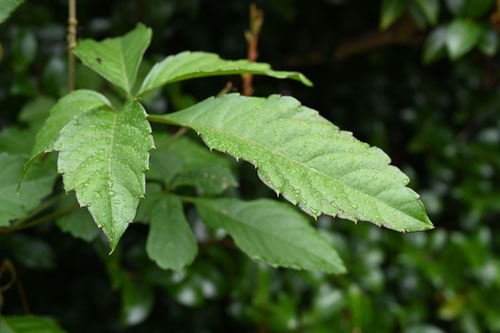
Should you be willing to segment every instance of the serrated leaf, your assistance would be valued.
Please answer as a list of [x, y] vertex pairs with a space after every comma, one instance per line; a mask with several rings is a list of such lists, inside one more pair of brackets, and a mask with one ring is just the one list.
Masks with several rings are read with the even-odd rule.
[[58, 326], [55, 322], [49, 319], [44, 318], [31, 315], [27, 315], [23, 316], [4, 316], [0, 318], [0, 332], [3, 333], [65, 333], [65, 331]]
[[438, 19], [440, 6], [439, 1], [440, 0], [415, 0], [416, 3], [423, 12], [425, 15], [427, 19], [432, 25], [436, 24]]
[[180, 271], [186, 266], [190, 264], [194, 261], [198, 250], [197, 241], [184, 215], [183, 207], [179, 198], [175, 195], [169, 194], [161, 199], [153, 209], [150, 224], [150, 228], [147, 241], [146, 248], [147, 253], [150, 259], [154, 261], [163, 269], [172, 269], [176, 271]]
[[84, 64], [98, 73], [113, 84], [121, 88], [127, 95], [131, 96], [138, 69], [144, 53], [151, 42], [152, 30], [141, 24], [138, 24], [135, 29], [120, 37], [106, 39], [100, 42], [90, 39], [81, 40], [74, 50], [74, 54], [81, 59]]
[[282, 203], [267, 199], [246, 202], [234, 199], [195, 199], [194, 202], [201, 217], [209, 226], [215, 229], [224, 229], [232, 236], [237, 246], [254, 260], [264, 262], [271, 265], [299, 269], [315, 270], [338, 274], [345, 272], [345, 268], [338, 254], [322, 236], [315, 230], [304, 216], [292, 208]]
[[312, 83], [303, 74], [296, 72], [276, 71], [271, 69], [270, 65], [265, 63], [251, 62], [247, 60], [238, 60], [234, 61], [221, 59], [217, 54], [202, 52], [194, 52], [186, 51], [179, 54], [170, 56], [159, 63], [155, 64], [143, 82], [137, 96], [142, 96], [151, 91], [167, 84], [183, 80], [212, 76], [224, 75], [247, 74], [265, 75], [282, 79], [287, 78], [297, 80], [308, 86], [312, 86]]
[[54, 150], [53, 146], [57, 139], [62, 128], [68, 124], [72, 119], [80, 114], [95, 108], [100, 107], [107, 106], [112, 109], [111, 104], [106, 97], [96, 92], [89, 90], [76, 90], [58, 100], [51, 110], [49, 116], [36, 136], [35, 144], [30, 158], [26, 163], [19, 179], [19, 188], [26, 174], [36, 160], [43, 154]]
[[97, 224], [102, 227], [110, 242], [112, 251], [116, 246], [118, 241], [130, 222], [134, 219], [140, 198], [144, 196], [145, 186], [145, 178], [144, 171], [148, 168], [149, 160], [149, 151], [153, 146], [153, 141], [149, 124], [146, 119], [146, 112], [139, 103], [129, 99], [119, 113], [106, 108], [93, 109], [78, 116], [65, 126], [53, 148], [59, 151], [58, 172], [64, 174], [63, 179], [66, 191], [75, 190], [80, 205], [87, 206]]
[[28, 155], [13, 155], [3, 152], [0, 155], [0, 226], [8, 226], [10, 221], [14, 219], [25, 217], [28, 213], [39, 205], [41, 200], [52, 192], [52, 187], [56, 178], [55, 167], [55, 159], [50, 159], [35, 165], [27, 175], [25, 179], [25, 183], [22, 189], [16, 194], [17, 181]]
[[98, 235], [99, 231], [92, 217], [87, 209], [81, 208], [79, 206], [75, 196], [73, 193], [69, 193], [67, 197], [61, 203], [58, 207], [60, 209], [73, 209], [67, 213], [56, 219], [57, 226], [64, 232], [70, 233], [74, 237], [82, 239], [88, 242], [92, 241]]
[[405, 8], [405, 0], [383, 0], [381, 9], [380, 14], [380, 28], [383, 30], [387, 29], [390, 26], [401, 16]]
[[309, 214], [317, 216], [323, 213], [355, 221], [363, 220], [400, 231], [415, 231], [433, 228], [417, 193], [405, 186], [410, 180], [398, 168], [389, 165], [391, 159], [378, 148], [370, 146], [355, 139], [350, 132], [341, 131], [314, 110], [303, 106], [295, 98], [273, 95], [268, 98], [244, 97], [237, 94], [231, 94], [218, 98], [210, 98], [186, 110], [162, 116], [149, 116], [149, 120], [191, 127], [200, 133], [208, 146], [246, 160], [255, 165], [263, 182]]
[[0, 3], [0, 23], [2, 23], [11, 15], [14, 10], [24, 2], [24, 0], [1, 0]]
[[452, 60], [457, 60], [472, 49], [478, 43], [481, 36], [482, 30], [480, 26], [470, 20], [459, 18], [457, 18], [448, 25], [446, 43], [449, 55]]
[[171, 188], [175, 189], [181, 186], [190, 186], [197, 187], [203, 190], [204, 193], [209, 194], [219, 194], [223, 192], [228, 188], [233, 187], [237, 187], [238, 183], [230, 169], [219, 165], [211, 165], [207, 166], [187, 170], [178, 174], [176, 178], [172, 181]]
[[434, 29], [429, 35], [426, 40], [424, 44], [423, 55], [423, 62], [426, 64], [433, 62], [444, 56], [446, 52], [447, 28], [442, 26], [441, 26]]

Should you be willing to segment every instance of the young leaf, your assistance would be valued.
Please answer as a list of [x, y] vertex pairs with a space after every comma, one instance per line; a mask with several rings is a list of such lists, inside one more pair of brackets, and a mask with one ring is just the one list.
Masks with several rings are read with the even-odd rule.
[[472, 21], [466, 19], [458, 18], [453, 21], [449, 24], [447, 32], [446, 43], [450, 58], [453, 60], [457, 60], [472, 49], [478, 43], [481, 36], [482, 31], [481, 27]]
[[106, 39], [100, 42], [97, 42], [91, 39], [81, 40], [76, 47], [74, 51], [75, 55], [81, 59], [83, 63], [101, 75], [113, 84], [121, 88], [126, 92], [128, 96], [131, 96], [138, 69], [145, 51], [150, 43], [152, 35], [152, 30], [139, 23], [135, 29], [121, 37]]
[[387, 29], [390, 26], [400, 17], [403, 12], [405, 8], [405, 0], [383, 0], [380, 15], [380, 28], [383, 30]]
[[4, 316], [0, 318], [0, 332], [5, 333], [65, 333], [65, 331], [58, 326], [55, 322], [49, 319], [44, 318], [31, 315], [27, 315], [23, 316]]
[[210, 98], [186, 110], [162, 116], [149, 116], [149, 120], [191, 127], [200, 133], [208, 146], [246, 160], [255, 165], [263, 182], [309, 214], [316, 216], [323, 213], [356, 221], [363, 220], [403, 232], [429, 229], [433, 227], [417, 194], [405, 186], [410, 180], [398, 168], [389, 165], [391, 159], [378, 148], [372, 147], [355, 139], [350, 132], [341, 131], [314, 110], [303, 106], [295, 98], [273, 95], [268, 98], [244, 97], [237, 94], [231, 94], [218, 98]]
[[12, 155], [2, 152], [0, 156], [0, 226], [8, 226], [10, 221], [17, 218], [21, 218], [27, 215], [27, 213], [37, 207], [42, 199], [47, 196], [52, 192], [52, 187], [56, 178], [55, 167], [55, 159], [46, 160], [42, 163], [35, 164], [31, 171], [27, 174], [23, 188], [16, 194], [17, 181], [27, 157], [26, 155]]
[[201, 52], [191, 52], [187, 51], [179, 54], [170, 56], [155, 65], [146, 77], [137, 95], [142, 96], [153, 90], [169, 83], [190, 79], [210, 76], [244, 74], [250, 74], [265, 75], [281, 79], [288, 78], [297, 80], [308, 86], [312, 86], [312, 83], [303, 74], [296, 72], [276, 71], [271, 69], [270, 65], [265, 63], [251, 62], [244, 60], [239, 60], [233, 61], [221, 59], [217, 54]]
[[57, 139], [62, 128], [68, 124], [72, 119], [80, 114], [95, 108], [106, 106], [112, 108], [110, 102], [102, 95], [96, 92], [89, 90], [76, 90], [61, 98], [50, 111], [50, 115], [36, 136], [36, 141], [30, 158], [26, 163], [19, 179], [19, 187], [20, 187], [24, 177], [35, 161], [43, 154], [54, 150], [53, 146]]
[[182, 203], [178, 197], [170, 194], [160, 200], [153, 209], [150, 224], [150, 230], [148, 236], [146, 248], [147, 253], [150, 259], [154, 261], [163, 269], [172, 269], [176, 271], [180, 271], [186, 266], [192, 263], [198, 251], [197, 242], [195, 237], [188, 223], [185, 218]]
[[63, 232], [68, 232], [73, 236], [84, 240], [88, 242], [92, 241], [98, 235], [99, 231], [87, 209], [79, 208], [75, 195], [70, 192], [63, 202], [59, 205], [59, 209], [74, 209], [72, 210], [58, 218], [57, 217], [56, 223]]
[[344, 266], [336, 251], [331, 247], [327, 240], [320, 235], [311, 225], [304, 216], [292, 208], [282, 203], [267, 199], [262, 199], [249, 202], [233, 199], [196, 199], [194, 202], [202, 219], [212, 228], [226, 230], [233, 238], [237, 246], [254, 260], [264, 262], [275, 266], [322, 271], [338, 274], [346, 271]]
[[24, 0], [4, 0], [0, 1], [0, 23], [2, 23], [11, 15], [14, 10], [24, 2]]
[[102, 227], [110, 242], [112, 251], [116, 246], [118, 241], [130, 222], [134, 219], [140, 196], [144, 197], [145, 185], [144, 171], [148, 168], [149, 151], [153, 146], [153, 141], [149, 124], [146, 119], [146, 113], [140, 104], [133, 100], [128, 100], [120, 112], [116, 112], [107, 108], [94, 109], [80, 115], [63, 128], [53, 148], [60, 151], [58, 163], [58, 172], [64, 174], [63, 178], [66, 191], [75, 190], [80, 205], [87, 206], [98, 226]]

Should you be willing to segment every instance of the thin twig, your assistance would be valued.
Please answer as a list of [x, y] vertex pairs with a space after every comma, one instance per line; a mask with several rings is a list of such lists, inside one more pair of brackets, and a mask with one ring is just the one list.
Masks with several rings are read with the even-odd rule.
[[16, 231], [21, 230], [35, 226], [54, 219], [55, 218], [65, 214], [73, 210], [74, 209], [79, 207], [80, 206], [76, 203], [72, 205], [71, 206], [65, 207], [54, 212], [31, 221], [17, 226], [13, 226], [0, 231], [0, 234], [7, 234]]
[[185, 126], [183, 127], [182, 127], [171, 137], [166, 142], [163, 147], [166, 148], [168, 147], [185, 134], [189, 129], [190, 128]]
[[[48, 208], [49, 208], [64, 198], [64, 194], [60, 194], [56, 196], [55, 196], [46, 202], [41, 205], [36, 209], [30, 212], [26, 217], [19, 219], [15, 221], [11, 224], [11, 227], [15, 227], [24, 223]], [[1, 234], [1, 229], [0, 232]]]
[[76, 0], [68, 0], [69, 9], [68, 28], [68, 83], [70, 92], [75, 89], [75, 57], [73, 51], [76, 46], [77, 40], [76, 33], [77, 35], [77, 26], [78, 22], [76, 18]]
[[[245, 32], [245, 36], [247, 40], [248, 46], [248, 52], [247, 57], [250, 62], [256, 62], [258, 55], [258, 41], [260, 32], [263, 22], [264, 17], [263, 15], [263, 11], [258, 9], [253, 2], [250, 6], [250, 30]], [[253, 93], [252, 80], [253, 82], [253, 74], [245, 74], [243, 77], [243, 95], [247, 96], [251, 96]]]

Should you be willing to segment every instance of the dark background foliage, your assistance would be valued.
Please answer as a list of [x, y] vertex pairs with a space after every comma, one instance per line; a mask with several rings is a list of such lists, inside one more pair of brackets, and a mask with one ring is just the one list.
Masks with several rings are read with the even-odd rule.
[[[422, 64], [422, 44], [429, 29], [416, 29], [406, 14], [391, 29], [404, 35], [403, 42], [376, 43], [385, 34], [378, 29], [380, 2], [355, 0], [303, 1], [256, 1], [266, 17], [259, 41], [259, 60], [270, 63], [274, 68], [301, 71], [314, 82], [315, 88], [307, 88], [296, 82], [254, 77], [255, 96], [266, 96], [273, 93], [291, 95], [365, 142], [381, 147], [411, 179], [410, 186], [420, 193], [436, 230], [412, 234], [401, 234], [366, 223], [355, 224], [322, 216], [316, 224], [339, 251], [349, 272], [340, 276], [273, 268], [255, 263], [226, 242], [202, 242], [199, 257], [183, 274], [161, 271], [143, 252], [147, 227], [134, 224], [125, 235], [116, 253], [108, 257], [106, 245], [100, 238], [89, 244], [60, 231], [53, 222], [0, 238], [0, 258], [10, 258], [16, 269], [32, 313], [54, 317], [69, 332], [486, 332], [500, 332], [500, 241], [499, 222], [500, 200], [499, 173], [500, 167], [499, 58], [474, 51], [453, 62], [444, 58], [430, 65]], [[216, 52], [228, 59], [245, 58], [247, 45], [243, 32], [248, 28], [248, 1], [155, 0], [103, 1], [88, 0], [78, 2], [79, 38], [99, 39], [124, 34], [140, 21], [153, 28], [153, 42], [145, 57], [149, 63], [186, 49]], [[0, 64], [0, 145], [3, 150], [15, 149], [30, 153], [34, 132], [17, 120], [20, 111], [31, 105], [49, 105], [67, 92], [66, 47], [66, 1], [36, 1], [25, 2], [0, 29], [4, 54]], [[219, 77], [195, 80], [169, 87], [149, 102], [149, 112], [163, 113], [177, 110], [219, 92], [230, 79], [237, 88], [241, 87], [240, 77]], [[240, 182], [239, 195], [247, 199], [276, 195], [259, 182], [253, 167], [240, 162], [236, 166]], [[113, 89], [81, 65], [77, 70], [77, 86], [107, 91]], [[22, 314], [24, 310], [19, 292], [15, 287], [4, 294], [3, 314]], [[200, 240], [205, 233], [196, 214], [188, 209], [188, 215]], [[439, 20], [445, 22], [453, 16], [443, 9]]]

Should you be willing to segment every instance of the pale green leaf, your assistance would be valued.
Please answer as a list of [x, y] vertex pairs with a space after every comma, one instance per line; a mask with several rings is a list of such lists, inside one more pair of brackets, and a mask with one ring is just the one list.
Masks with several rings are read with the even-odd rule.
[[184, 215], [183, 207], [179, 198], [174, 195], [170, 194], [160, 200], [153, 209], [150, 224], [150, 230], [148, 236], [146, 248], [147, 253], [150, 259], [154, 261], [163, 269], [171, 269], [179, 271], [194, 261], [198, 250], [197, 241]]
[[82, 239], [88, 242], [92, 241], [98, 235], [99, 231], [88, 210], [83, 208], [80, 208], [74, 194], [70, 192], [58, 207], [59, 209], [68, 211], [67, 213], [56, 219], [56, 223], [60, 229], [64, 232], [70, 233], [74, 237]]
[[230, 94], [219, 98], [210, 98], [186, 110], [162, 116], [149, 116], [149, 120], [191, 127], [200, 133], [208, 146], [246, 160], [257, 166], [260, 178], [270, 187], [309, 214], [317, 216], [323, 213], [355, 221], [363, 220], [403, 232], [429, 229], [433, 228], [417, 193], [405, 186], [410, 180], [397, 168], [390, 165], [390, 158], [380, 149], [361, 142], [354, 138], [350, 132], [341, 131], [314, 110], [303, 106], [295, 98], [273, 95], [268, 98], [244, 97], [237, 94]]
[[153, 146], [153, 141], [149, 124], [146, 119], [146, 112], [139, 103], [133, 100], [128, 100], [120, 112], [116, 112], [107, 108], [94, 109], [80, 115], [63, 128], [53, 148], [59, 151], [58, 170], [62, 174], [66, 191], [75, 190], [80, 205], [87, 206], [97, 224], [103, 228], [110, 242], [113, 251], [118, 241], [130, 222], [134, 220], [139, 199], [144, 196], [145, 188], [145, 177], [144, 172], [148, 167], [149, 151]]
[[0, 155], [0, 226], [8, 226], [10, 221], [14, 219], [25, 217], [27, 213], [34, 209], [39, 205], [41, 200], [52, 192], [52, 187], [56, 178], [55, 159], [49, 159], [41, 163], [35, 164], [25, 178], [25, 183], [20, 192], [16, 194], [17, 182], [27, 158], [27, 155], [12, 155], [2, 152]]
[[282, 203], [267, 199], [246, 202], [234, 199], [195, 199], [194, 202], [204, 222], [214, 229], [224, 229], [234, 240], [237, 246], [254, 260], [264, 262], [271, 265], [291, 268], [324, 271], [331, 273], [345, 273], [345, 268], [341, 259], [325, 238], [318, 233], [301, 213]]
[[387, 29], [390, 26], [401, 16], [405, 8], [406, 3], [405, 0], [383, 0], [381, 9], [380, 14], [380, 28], [383, 30]]
[[155, 296], [153, 287], [141, 280], [132, 280], [130, 277], [126, 276], [121, 287], [121, 317], [120, 319], [123, 325], [137, 325], [147, 319], [153, 309]]
[[0, 333], [64, 333], [65, 331], [58, 326], [55, 322], [49, 319], [44, 318], [31, 315], [26, 315], [24, 316], [4, 316], [0, 317]]
[[111, 105], [107, 98], [96, 92], [88, 90], [76, 90], [61, 98], [52, 108], [49, 116], [36, 136], [35, 144], [30, 158], [24, 167], [19, 182], [19, 187], [24, 177], [35, 161], [43, 154], [54, 150], [53, 146], [57, 139], [62, 128], [68, 124], [72, 119], [80, 114], [95, 108], [100, 107], [107, 106], [111, 109]]
[[24, 2], [24, 0], [0, 0], [0, 23], [2, 23], [11, 15], [14, 10]]
[[426, 17], [428, 21], [432, 24], [436, 24], [438, 19], [440, 6], [439, 1], [440, 0], [415, 0], [415, 1], [421, 10], [422, 10]]
[[135, 29], [120, 37], [106, 39], [100, 42], [90, 39], [80, 40], [73, 53], [80, 58], [84, 64], [91, 68], [113, 84], [121, 88], [130, 96], [132, 92], [138, 69], [144, 53], [151, 42], [152, 30], [139, 23]]
[[491, 28], [488, 28], [483, 31], [481, 38], [478, 44], [478, 48], [485, 54], [489, 56], [493, 56], [498, 51], [499, 41], [499, 37], [498, 33], [495, 29]]
[[217, 54], [201, 52], [194, 52], [186, 51], [179, 54], [170, 56], [155, 65], [146, 77], [137, 95], [141, 96], [153, 90], [169, 83], [190, 79], [210, 76], [244, 74], [250, 74], [265, 75], [281, 79], [288, 78], [297, 80], [308, 86], [312, 86], [312, 84], [303, 74], [296, 72], [276, 71], [271, 69], [270, 65], [265, 63], [251, 62], [247, 60], [238, 60], [234, 61], [221, 59]]
[[467, 19], [457, 18], [449, 24], [447, 32], [446, 43], [449, 55], [452, 60], [457, 60], [476, 46], [480, 39], [482, 32], [481, 27], [476, 23]]

